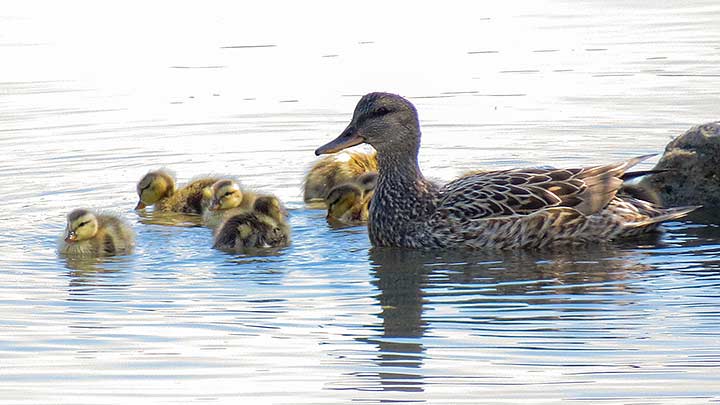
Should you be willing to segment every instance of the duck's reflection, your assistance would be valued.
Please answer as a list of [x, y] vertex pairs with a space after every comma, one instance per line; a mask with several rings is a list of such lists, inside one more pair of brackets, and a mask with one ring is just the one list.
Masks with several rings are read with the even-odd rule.
[[383, 389], [395, 391], [422, 391], [423, 378], [420, 373], [400, 370], [419, 368], [422, 364], [424, 348], [421, 341], [427, 326], [422, 317], [424, 301], [423, 288], [426, 283], [429, 270], [425, 265], [425, 258], [416, 251], [396, 249], [373, 248], [370, 252], [370, 259], [375, 278], [374, 283], [380, 292], [378, 298], [381, 309], [379, 316], [382, 321], [382, 332], [379, 339], [370, 341], [379, 347], [377, 363], [382, 369], [400, 368], [395, 372], [382, 372], [378, 374]]
[[[456, 327], [481, 335], [488, 323], [505, 323], [505, 327], [512, 327], [506, 322], [518, 322], [518, 317], [505, 318], [505, 310], [515, 308], [521, 303], [523, 307], [553, 304], [554, 315], [535, 316], [535, 321], [548, 322], [547, 327], [552, 328], [553, 320], [562, 316], [563, 311], [573, 311], [572, 296], [583, 295], [584, 302], [592, 304], [605, 300], [617, 303], [618, 296], [626, 296], [633, 284], [624, 281], [650, 268], [641, 261], [643, 255], [636, 250], [607, 246], [595, 247], [556, 252], [530, 252], [526, 251], [486, 253], [462, 250], [438, 252], [383, 248], [372, 248], [369, 254], [381, 309], [379, 314], [381, 329], [377, 338], [368, 338], [368, 343], [376, 345], [379, 351], [375, 363], [382, 370], [376, 374], [383, 391], [422, 391], [426, 376], [421, 370], [426, 354], [423, 342], [436, 321], [445, 322], [442, 312], [457, 312], [460, 307], [466, 313], [452, 322], [465, 323]], [[427, 311], [428, 307], [442, 311]]]
[[[92, 293], [92, 291], [98, 288], [102, 288], [108, 286], [108, 278], [115, 278], [122, 268], [126, 267], [130, 260], [130, 256], [100, 257], [67, 257], [63, 259], [66, 268], [69, 270], [68, 275], [69, 280], [68, 291], [70, 301], [76, 296], [84, 296]], [[124, 283], [117, 283], [117, 287], [122, 288]], [[113, 286], [116, 284], [112, 283], [109, 285]]]

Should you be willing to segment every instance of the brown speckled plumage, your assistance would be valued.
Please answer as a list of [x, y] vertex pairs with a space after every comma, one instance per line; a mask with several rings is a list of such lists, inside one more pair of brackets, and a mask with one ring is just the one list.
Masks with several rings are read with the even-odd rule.
[[635, 235], [655, 229], [660, 222], [681, 217], [696, 207], [664, 209], [650, 203], [630, 197], [617, 197], [624, 171], [648, 157], [638, 157], [622, 163], [575, 169], [536, 168], [481, 172], [465, 176], [440, 187], [424, 179], [416, 160], [420, 144], [420, 129], [416, 110], [410, 102], [399, 96], [386, 93], [370, 93], [362, 98], [356, 107], [351, 123], [337, 139], [317, 150], [317, 154], [330, 153], [364, 142], [372, 145], [378, 151], [379, 180], [371, 205], [368, 228], [372, 245], [417, 248], [536, 248], [561, 244], [580, 244], [604, 241]]

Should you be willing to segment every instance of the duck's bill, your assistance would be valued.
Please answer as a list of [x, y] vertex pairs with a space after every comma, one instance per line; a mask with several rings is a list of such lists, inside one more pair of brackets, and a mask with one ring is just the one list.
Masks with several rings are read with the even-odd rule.
[[142, 201], [138, 201], [137, 205], [135, 206], [135, 210], [143, 209], [146, 208], [146, 203], [145, 205]]
[[77, 236], [73, 233], [66, 235], [65, 239], [65, 242], [69, 243], [73, 243], [77, 241]]
[[364, 140], [355, 129], [354, 127], [350, 126], [344, 130], [343, 133], [334, 140], [316, 149], [315, 154], [317, 155], [334, 153], [359, 144], [364, 142]]

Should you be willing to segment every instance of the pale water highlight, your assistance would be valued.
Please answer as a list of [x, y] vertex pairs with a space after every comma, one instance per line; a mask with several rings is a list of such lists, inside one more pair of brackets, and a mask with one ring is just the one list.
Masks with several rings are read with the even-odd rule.
[[[562, 252], [420, 252], [370, 248], [365, 227], [334, 229], [327, 225], [324, 212], [303, 206], [300, 183], [316, 148], [340, 134], [361, 94], [385, 90], [407, 96], [418, 108], [424, 135], [419, 161], [426, 176], [444, 181], [471, 169], [599, 164], [662, 151], [666, 143], [693, 125], [720, 119], [720, 6], [713, 1], [635, 2], [537, 2], [420, 5], [412, 2], [304, 3], [49, 2], [14, 2], [0, 10], [0, 151], [0, 189], [5, 210], [0, 229], [0, 404], [251, 403], [285, 404], [348, 403], [456, 404], [499, 403], [714, 403], [720, 401], [720, 232], [717, 212], [707, 210], [682, 221], [669, 223], [660, 237]], [[292, 246], [260, 256], [229, 255], [212, 249], [212, 234], [193, 217], [173, 218], [135, 211], [135, 184], [149, 169], [171, 167], [182, 182], [206, 174], [235, 174], [246, 187], [278, 195], [290, 209]], [[128, 220], [137, 234], [137, 249], [131, 255], [99, 260], [59, 258], [55, 249], [68, 212], [80, 206], [113, 212]]]

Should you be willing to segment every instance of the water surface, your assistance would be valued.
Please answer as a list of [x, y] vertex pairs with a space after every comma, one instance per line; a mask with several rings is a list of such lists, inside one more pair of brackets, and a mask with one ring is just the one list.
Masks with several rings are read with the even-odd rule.
[[[322, 212], [302, 206], [302, 174], [314, 162], [313, 150], [343, 130], [360, 95], [379, 90], [401, 93], [417, 104], [423, 127], [422, 167], [426, 175], [444, 182], [468, 169], [596, 164], [662, 151], [667, 142], [691, 126], [719, 119], [720, 7], [712, 0], [653, 4], [639, 2], [552, 1], [466, 5], [365, 2], [351, 6], [334, 2], [237, 4], [15, 2], [0, 11], [3, 76], [0, 86], [0, 188], [5, 211], [0, 228], [0, 403], [64, 404], [175, 403], [433, 403], [712, 403], [720, 401], [720, 236], [715, 211], [668, 224], [660, 237], [570, 251], [540, 252], [419, 252], [371, 248], [364, 227], [331, 229]], [[236, 174], [246, 187], [277, 194], [290, 208], [294, 244], [273, 254], [257, 256], [231, 255], [211, 249], [212, 233], [202, 227], [165, 225], [134, 212], [136, 181], [148, 170], [163, 166], [173, 169], [181, 182], [203, 174]], [[129, 221], [137, 234], [137, 249], [132, 255], [100, 260], [65, 259], [54, 252], [67, 212], [81, 206], [114, 212]]]

